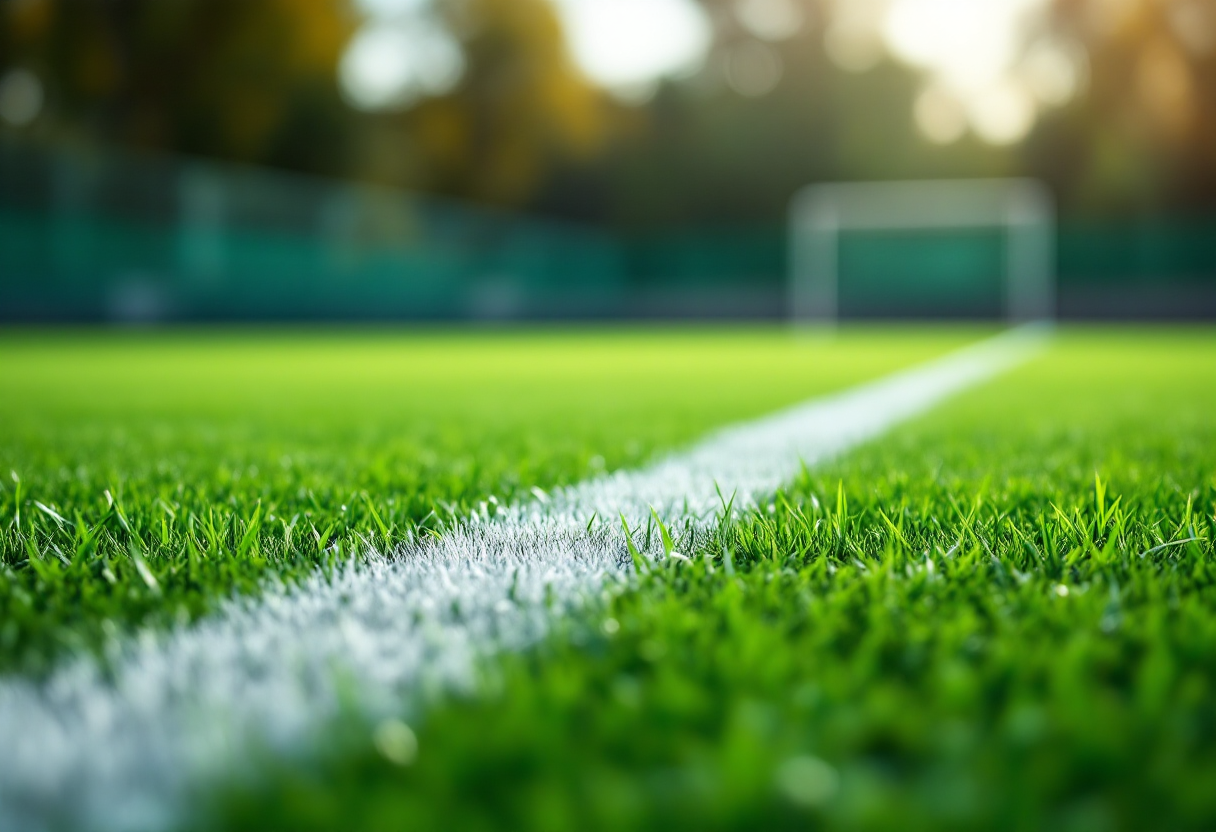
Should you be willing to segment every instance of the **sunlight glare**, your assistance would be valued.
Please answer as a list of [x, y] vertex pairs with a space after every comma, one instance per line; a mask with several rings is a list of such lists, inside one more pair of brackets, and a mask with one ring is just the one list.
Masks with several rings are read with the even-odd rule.
[[694, 0], [554, 0], [565, 28], [576, 63], [591, 80], [628, 98], [632, 91], [653, 86], [659, 79], [693, 71], [703, 64], [711, 42], [711, 25], [704, 11]]
[[441, 95], [452, 90], [459, 82], [465, 70], [463, 51], [451, 34], [428, 19], [405, 18], [389, 22], [371, 22], [358, 32], [344, 54], [339, 67], [339, 76], [343, 92], [354, 107], [369, 111], [404, 108], [426, 96]]
[[980, 138], [991, 144], [1000, 145], [1012, 144], [1024, 138], [1034, 124], [1036, 113], [1034, 100], [1024, 86], [1014, 81], [1003, 81], [986, 90], [967, 104], [971, 125]]
[[737, 20], [753, 35], [764, 40], [777, 41], [788, 39], [799, 33], [806, 23], [806, 11], [793, 0], [737, 0], [734, 10]]
[[966, 123], [987, 143], [1002, 145], [1022, 140], [1036, 122], [1039, 106], [1057, 106], [1072, 98], [1081, 82], [1084, 66], [1067, 45], [1041, 42], [1026, 48], [1026, 39], [1048, 8], [1050, 0], [891, 0], [882, 25], [882, 35], [889, 52], [906, 63], [921, 68], [929, 75], [930, 85], [913, 108], [920, 133], [934, 143], [949, 143], [960, 137]]
[[935, 84], [924, 90], [917, 99], [914, 106], [914, 113], [917, 125], [923, 135], [935, 144], [947, 145], [955, 142], [961, 138], [967, 129], [967, 114], [959, 100], [950, 92]]
[[1021, 30], [1028, 16], [1042, 6], [1043, 0], [894, 0], [884, 23], [883, 34], [891, 52], [909, 63], [932, 70], [945, 82], [959, 90], [975, 90], [985, 87], [1001, 78], [1017, 59]]

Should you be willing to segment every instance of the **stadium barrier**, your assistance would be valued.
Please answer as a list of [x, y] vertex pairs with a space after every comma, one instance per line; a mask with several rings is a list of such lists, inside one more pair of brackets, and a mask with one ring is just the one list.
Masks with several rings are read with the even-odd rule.
[[[0, 321], [499, 320], [650, 318], [780, 319], [788, 315], [786, 228], [778, 224], [705, 228], [624, 237], [587, 225], [538, 218], [389, 189], [211, 161], [77, 148], [37, 146], [0, 135]], [[1104, 222], [1065, 221], [1056, 228], [1057, 311], [1061, 318], [1216, 318], [1216, 216]], [[1000, 317], [1000, 272], [1005, 254], [999, 230], [979, 228], [913, 236], [889, 229], [861, 228], [840, 234], [839, 316], [843, 318]]]
[[605, 233], [587, 227], [535, 219], [387, 189], [247, 167], [194, 160], [66, 150], [49, 151], [11, 144], [0, 145], [0, 298], [7, 319], [226, 319], [497, 318], [595, 315], [617, 300], [624, 272], [619, 245]]

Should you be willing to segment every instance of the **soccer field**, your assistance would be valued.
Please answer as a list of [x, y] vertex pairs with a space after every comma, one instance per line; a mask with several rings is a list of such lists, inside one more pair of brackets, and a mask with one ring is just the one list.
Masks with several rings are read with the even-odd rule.
[[[116, 788], [100, 816], [53, 777], [26, 776], [0, 762], [0, 816], [31, 828], [188, 826], [261, 829], [1011, 828], [1110, 829], [1210, 827], [1216, 809], [1216, 597], [1212, 570], [1216, 491], [1216, 337], [1209, 330], [1062, 329], [1041, 350], [843, 454], [817, 460], [756, 505], [731, 506], [705, 532], [661, 521], [632, 529], [629, 565], [578, 603], [553, 604], [537, 639], [477, 658], [471, 684], [430, 686], [369, 711], [355, 689], [286, 753], [276, 739], [249, 735], [228, 750], [230, 777], [209, 777], [147, 813]], [[1, 736], [23, 741], [20, 706], [39, 697], [54, 702], [67, 668], [99, 667], [97, 687], [118, 683], [146, 641], [158, 656], [237, 605], [280, 604], [294, 585], [362, 569], [376, 557], [453, 537], [513, 506], [544, 504], [568, 485], [653, 464], [715, 430], [942, 358], [993, 333], [977, 329], [844, 329], [834, 337], [798, 338], [785, 331], [714, 329], [409, 335], [268, 333], [6, 333], [0, 341], [0, 560]], [[88, 759], [67, 772], [88, 791]], [[177, 680], [179, 695], [206, 680]]]

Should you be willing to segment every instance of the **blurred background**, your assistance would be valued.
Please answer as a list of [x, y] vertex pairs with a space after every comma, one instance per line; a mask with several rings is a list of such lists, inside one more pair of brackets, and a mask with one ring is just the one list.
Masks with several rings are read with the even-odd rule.
[[[1216, 318], [1216, 0], [0, 0], [0, 321], [392, 320], [686, 318], [778, 319], [789, 315], [787, 218], [792, 195], [811, 183], [1026, 176], [1044, 182], [1056, 202], [1057, 309], [1063, 318]], [[995, 228], [917, 241], [897, 232], [851, 241], [859, 255], [840, 267], [842, 317], [998, 317], [1002, 230]]]

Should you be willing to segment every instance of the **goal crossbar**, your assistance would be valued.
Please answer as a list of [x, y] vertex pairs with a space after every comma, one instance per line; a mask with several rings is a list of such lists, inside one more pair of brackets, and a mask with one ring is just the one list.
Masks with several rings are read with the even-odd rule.
[[1048, 188], [1030, 179], [989, 179], [870, 183], [832, 183], [807, 186], [792, 198], [790, 213], [790, 307], [795, 322], [828, 324], [839, 318], [839, 237], [842, 232], [876, 230], [922, 230], [990, 227], [1004, 229], [1003, 315], [1013, 321], [1051, 320], [1055, 312], [1055, 206]]

